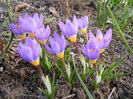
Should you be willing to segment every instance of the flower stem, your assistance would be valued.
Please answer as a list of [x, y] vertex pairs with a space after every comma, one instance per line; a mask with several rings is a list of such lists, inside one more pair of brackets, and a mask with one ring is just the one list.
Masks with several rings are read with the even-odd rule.
[[103, 58], [102, 52], [100, 55], [100, 63], [101, 65], [103, 61], [102, 57]]
[[65, 68], [66, 71], [67, 69], [67, 67], [63, 58], [60, 58]]
[[98, 73], [97, 68], [95, 62], [93, 65], [96, 72], [97, 75]]
[[83, 33], [84, 36], [87, 41], [88, 41], [88, 38], [87, 33]]
[[41, 68], [39, 64], [38, 66], [35, 66], [39, 72], [42, 78], [42, 75], [44, 78], [44, 73], [43, 73]]
[[80, 56], [81, 56], [81, 54], [80, 50], [79, 50], [76, 42], [73, 42], [74, 46], [75, 46], [77, 51]]
[[[14, 37], [14, 35], [11, 31], [11, 36], [8, 44], [6, 48], [5, 49], [5, 54], [7, 52], [10, 47]], [[11, 16], [10, 11], [8, 8], [8, 15], [9, 20], [10, 24], [12, 21], [11, 20]], [[8, 0], [6, 0], [6, 3], [8, 7], [9, 9], [10, 4], [10, 1]]]

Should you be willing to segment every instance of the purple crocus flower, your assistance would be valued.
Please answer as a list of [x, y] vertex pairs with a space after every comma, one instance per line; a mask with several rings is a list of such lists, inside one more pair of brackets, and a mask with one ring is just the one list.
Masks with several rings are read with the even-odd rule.
[[26, 38], [26, 36], [25, 32], [22, 28], [21, 29], [19, 25], [11, 24], [9, 24], [9, 26], [11, 30], [14, 34], [19, 36], [19, 38], [24, 39]]
[[43, 24], [41, 27], [36, 28], [35, 33], [36, 38], [42, 42], [40, 43], [44, 44], [44, 41], [45, 43], [48, 38], [50, 34], [50, 28], [48, 24], [46, 28], [45, 28]]
[[33, 18], [35, 21], [35, 27], [39, 27], [44, 26], [43, 21], [43, 16], [44, 15], [40, 14], [40, 18], [36, 12], [33, 17]]
[[49, 40], [50, 41], [51, 49], [45, 42], [44, 44], [48, 51], [49, 51], [55, 54], [60, 58], [63, 58], [64, 54], [64, 51], [66, 47], [66, 41], [63, 35], [61, 35], [61, 37], [56, 33], [54, 33], [53, 39], [51, 36]]
[[100, 52], [96, 45], [96, 42], [94, 40], [90, 40], [89, 42], [88, 40], [87, 46], [86, 48], [83, 44], [82, 49], [84, 54], [94, 65], [96, 62], [96, 61], [100, 54]]
[[37, 27], [41, 27], [43, 24], [43, 15], [41, 14], [39, 18], [38, 14], [34, 14], [33, 18], [31, 17], [27, 14], [25, 14], [23, 19], [20, 15], [19, 18], [19, 23], [20, 27], [26, 32], [31, 34], [29, 34], [33, 39], [35, 36], [35, 34], [34, 33]]
[[25, 14], [23, 19], [20, 15], [18, 21], [20, 26], [25, 32], [30, 33], [34, 32], [36, 24], [35, 25], [35, 20], [32, 20], [34, 19], [27, 14]]
[[78, 31], [78, 21], [76, 17], [77, 16], [73, 16], [73, 21], [71, 22], [68, 20], [66, 20], [66, 24], [62, 23], [64, 22], [59, 21], [59, 26], [64, 35], [68, 37], [68, 39], [72, 42], [76, 42], [77, 35]]
[[88, 25], [88, 16], [83, 16], [85, 17], [81, 17], [81, 19], [78, 19], [78, 28], [81, 29], [82, 32], [86, 34], [86, 32]]
[[39, 56], [40, 58], [40, 53], [41, 49], [39, 44], [37, 43], [35, 39], [32, 40], [31, 38], [27, 37], [26, 39], [26, 43], [25, 44], [19, 43], [20, 47], [17, 48], [19, 55], [25, 60], [31, 63], [35, 66], [38, 66], [40, 63]]
[[102, 32], [99, 30], [97, 32], [96, 37], [94, 37], [94, 36], [90, 31], [90, 39], [94, 39], [95, 38], [96, 40], [98, 48], [99, 46], [100, 52], [101, 53], [103, 53], [104, 49], [108, 46], [112, 38], [112, 29], [109, 29], [105, 35], [103, 36]]

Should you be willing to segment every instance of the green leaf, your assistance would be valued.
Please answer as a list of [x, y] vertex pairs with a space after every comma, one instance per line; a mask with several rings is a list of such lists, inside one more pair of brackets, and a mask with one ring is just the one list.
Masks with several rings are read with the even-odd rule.
[[115, 74], [108, 77], [107, 79], [113, 79], [114, 78], [123, 76], [131, 74], [132, 73], [125, 73], [122, 72]]
[[50, 71], [51, 69], [51, 56], [50, 54], [48, 58], [47, 53], [46, 49], [44, 52], [44, 47], [42, 45], [42, 49], [41, 60], [41, 64], [46, 70]]
[[77, 71], [77, 70], [76, 68], [76, 73], [81, 83], [81, 84], [83, 87], [89, 98], [89, 99], [93, 99], [93, 97], [87, 88], [85, 84], [81, 78]]
[[81, 83], [81, 84], [83, 87], [89, 98], [89, 99], [93, 99], [93, 97], [87, 88], [85, 84], [78, 73], [77, 69], [75, 65], [74, 57], [72, 56], [73, 61], [74, 65], [74, 67], [76, 70], [76, 74], [78, 77]]
[[113, 68], [109, 69], [109, 71], [103, 74], [102, 73], [102, 78], [106, 79], [106, 77], [110, 74], [116, 69], [120, 66], [120, 64], [124, 62], [126, 59], [124, 59], [124, 57], [115, 65], [111, 67]]
[[47, 90], [44, 90], [39, 87], [38, 86], [38, 90], [40, 90], [42, 92], [47, 96], [49, 96], [49, 94]]

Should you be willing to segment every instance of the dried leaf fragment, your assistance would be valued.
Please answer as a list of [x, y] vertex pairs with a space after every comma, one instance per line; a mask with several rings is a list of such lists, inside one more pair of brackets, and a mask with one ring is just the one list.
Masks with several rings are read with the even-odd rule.
[[49, 10], [49, 11], [53, 13], [53, 15], [59, 18], [60, 18], [59, 14], [58, 13], [55, 9], [54, 7], [50, 7]]
[[15, 7], [15, 12], [18, 12], [24, 8], [26, 8], [28, 6], [24, 4], [20, 4]]

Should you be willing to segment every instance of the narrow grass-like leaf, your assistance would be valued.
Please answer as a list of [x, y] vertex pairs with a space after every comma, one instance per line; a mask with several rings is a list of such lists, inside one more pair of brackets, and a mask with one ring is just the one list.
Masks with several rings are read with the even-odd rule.
[[78, 73], [77, 69], [75, 65], [74, 57], [72, 56], [73, 61], [74, 65], [74, 67], [76, 70], [76, 74], [78, 77], [81, 83], [81, 84], [83, 87], [89, 98], [89, 99], [93, 99], [93, 97], [87, 88], [85, 84]]
[[120, 64], [124, 62], [126, 59], [122, 59], [122, 60], [118, 62], [114, 67], [113, 65], [113, 69], [112, 67], [109, 71], [102, 75], [102, 78], [106, 79], [106, 77], [110, 74], [116, 69], [120, 66]]
[[118, 77], [124, 76], [129, 74], [131, 73], [125, 73], [122, 72], [115, 74], [108, 77], [107, 79], [112, 79]]
[[89, 98], [89, 99], [93, 99], [93, 97], [87, 88], [85, 84], [81, 78], [77, 71], [77, 70], [76, 68], [76, 73], [81, 83], [81, 84], [83, 87]]
[[109, 6], [107, 4], [106, 6], [111, 16], [114, 21], [116, 26], [119, 31], [121, 37], [128, 49], [133, 56], [133, 51], [126, 40], [122, 31], [120, 27], [113, 14]]

